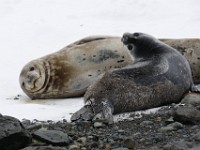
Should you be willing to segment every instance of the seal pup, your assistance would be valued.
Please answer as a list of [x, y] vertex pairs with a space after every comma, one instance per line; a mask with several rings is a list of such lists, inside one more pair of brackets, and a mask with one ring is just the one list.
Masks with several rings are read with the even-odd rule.
[[153, 37], [149, 35], [142, 33], [136, 33], [132, 34], [128, 33], [125, 33], [122, 38], [122, 42], [126, 45], [130, 52], [136, 60], [136, 62], [128, 66], [119, 69], [115, 69], [111, 70], [104, 74], [102, 78], [101, 78], [88, 88], [84, 97], [85, 102], [85, 106], [71, 116], [71, 121], [81, 120], [102, 119], [109, 123], [113, 123], [113, 118], [112, 114], [115, 114], [124, 112], [128, 112], [162, 106], [171, 103], [176, 103], [180, 101], [183, 95], [191, 90], [196, 90], [193, 84], [192, 76], [190, 67], [188, 62], [185, 57], [176, 50]]
[[78, 41], [69, 45], [61, 50], [38, 59], [32, 61], [25, 65], [21, 72], [19, 80], [21, 87], [26, 94], [32, 99], [51, 98], [57, 98], [81, 96], [85, 93], [87, 87], [97, 80], [98, 76], [103, 73], [112, 68], [120, 68], [126, 66], [134, 61], [133, 57], [129, 54], [128, 50], [120, 41], [118, 37], [100, 36], [91, 36]]

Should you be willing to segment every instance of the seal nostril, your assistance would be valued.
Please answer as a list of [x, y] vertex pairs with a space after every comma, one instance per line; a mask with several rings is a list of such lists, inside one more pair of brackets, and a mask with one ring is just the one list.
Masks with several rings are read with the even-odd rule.
[[29, 70], [29, 71], [33, 71], [35, 68], [34, 67], [30, 67]]
[[127, 47], [130, 51], [131, 49], [132, 51], [133, 47], [132, 45], [128, 45]]

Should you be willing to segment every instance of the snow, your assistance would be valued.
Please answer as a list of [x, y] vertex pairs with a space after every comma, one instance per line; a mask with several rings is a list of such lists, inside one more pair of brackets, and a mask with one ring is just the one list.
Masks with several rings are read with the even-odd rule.
[[[0, 65], [1, 70], [0, 77], [0, 112], [4, 115], [10, 115], [22, 119], [55, 120], [65, 119], [69, 120], [70, 114], [79, 109], [83, 104], [83, 98], [73, 99], [45, 100], [38, 100], [32, 101], [23, 93], [19, 85], [19, 74], [23, 66], [29, 61], [56, 51], [69, 44], [84, 37], [91, 35], [115, 35], [120, 36], [125, 32], [145, 32], [153, 35], [159, 38], [200, 38], [200, 1], [198, 0], [141, 0], [84, 0], [86, 1], [75, 0], [71, 1], [67, 0], [7, 0], [0, 0], [0, 50], [1, 54]], [[18, 95], [21, 95], [18, 100], [12, 99]]]

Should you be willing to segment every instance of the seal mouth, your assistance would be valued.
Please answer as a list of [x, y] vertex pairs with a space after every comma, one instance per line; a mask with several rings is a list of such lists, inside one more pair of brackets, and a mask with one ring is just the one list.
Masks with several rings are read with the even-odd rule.
[[47, 82], [49, 74], [48, 63], [46, 63], [40, 60], [38, 62], [38, 60], [36, 61], [32, 61], [25, 65], [21, 72], [19, 80], [21, 87], [26, 94], [30, 96], [31, 93], [37, 92], [44, 88]]

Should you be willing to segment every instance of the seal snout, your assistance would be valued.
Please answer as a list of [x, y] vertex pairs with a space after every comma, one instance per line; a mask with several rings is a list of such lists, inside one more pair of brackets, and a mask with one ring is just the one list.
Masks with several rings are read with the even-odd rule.
[[130, 40], [131, 34], [129, 33], [124, 33], [121, 39], [121, 40], [123, 43], [123, 44], [127, 45], [129, 42], [129, 38]]
[[[27, 76], [25, 80], [26, 80], [27, 85], [29, 89], [33, 89], [35, 86], [36, 81], [40, 78], [40, 76], [39, 72], [34, 70], [35, 69], [32, 70], [31, 68], [27, 74]], [[34, 68], [33, 66], [32, 68]]]
[[140, 34], [138, 33], [132, 33], [134, 34], [128, 33], [124, 33], [121, 39], [121, 41], [122, 41], [124, 45], [126, 45], [129, 50], [132, 50], [134, 46], [133, 47], [134, 42], [135, 44]]

